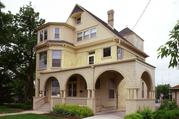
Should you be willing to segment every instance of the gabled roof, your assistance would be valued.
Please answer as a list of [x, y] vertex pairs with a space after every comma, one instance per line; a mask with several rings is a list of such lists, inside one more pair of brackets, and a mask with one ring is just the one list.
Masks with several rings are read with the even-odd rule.
[[134, 34], [138, 37], [143, 41], [144, 41], [142, 38], [133, 31], [127, 27], [125, 28], [119, 32], [120, 35], [124, 37], [125, 36], [130, 34]]
[[170, 90], [174, 89], [173, 90], [178, 89], [179, 89], [179, 85], [177, 85], [175, 86], [169, 89], [172, 89]]
[[[146, 58], [147, 56], [148, 58], [148, 55], [142, 51], [137, 48], [131, 43], [126, 39], [114, 28], [113, 28], [110, 26], [105, 22], [90, 12], [84, 8], [77, 4], [76, 4], [71, 14], [70, 13], [70, 17], [73, 13], [80, 11], [81, 12], [82, 11], [86, 11], [88, 13], [92, 16], [99, 22], [109, 30], [124, 41], [123, 44], [125, 44], [127, 47], [132, 49], [133, 51], [138, 53]], [[138, 36], [137, 33], [136, 35]]]

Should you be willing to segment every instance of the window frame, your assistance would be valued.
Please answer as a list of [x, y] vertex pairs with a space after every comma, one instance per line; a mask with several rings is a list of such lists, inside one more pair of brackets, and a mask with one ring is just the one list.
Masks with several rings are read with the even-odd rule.
[[75, 20], [75, 21], [77, 25], [81, 24], [81, 15], [79, 18], [78, 16]]
[[[94, 27], [90, 29], [90, 38], [95, 38], [97, 33], [97, 31], [96, 27]], [[94, 30], [95, 30], [95, 32], [91, 32]], [[96, 34], [95, 35], [95, 36], [92, 35]]]
[[39, 30], [39, 39], [41, 43], [44, 39], [44, 34], [42, 29], [40, 32]]
[[[62, 62], [61, 64], [62, 58], [62, 51], [60, 50], [52, 50], [52, 58], [51, 57], [52, 63], [52, 67], [61, 67], [61, 66]], [[54, 55], [53, 54], [55, 52], [59, 52], [59, 59], [57, 59], [53, 58]], [[56, 65], [54, 65], [54, 60], [59, 60], [59, 62], [58, 66]]]
[[[44, 52], [40, 52], [39, 55], [39, 67], [38, 65], [39, 69], [46, 69], [47, 67], [47, 51], [42, 51]], [[42, 54], [46, 54], [45, 58], [46, 57], [46, 59], [42, 60], [41, 56], [42, 57], [45, 57], [40, 55], [44, 55]], [[44, 66], [42, 66], [42, 62], [44, 62], [44, 65], [43, 63]]]
[[[82, 41], [83, 40], [83, 32], [79, 32], [77, 33], [77, 42]], [[80, 33], [81, 35], [79, 35]], [[80, 37], [79, 37], [80, 36]], [[80, 38], [80, 39], [79, 39]]]
[[[59, 40], [60, 40], [60, 28], [56, 27], [55, 29], [54, 27], [54, 34], [53, 32], [54, 36], [54, 39]], [[56, 31], [58, 28], [58, 34]], [[58, 35], [58, 38], [55, 36]]]
[[[88, 65], [92, 65], [95, 64], [95, 54], [92, 54], [88, 55]], [[90, 59], [89, 61], [90, 57], [93, 57], [93, 63], [90, 63]]]
[[[106, 47], [104, 48], [103, 49], [103, 55], [104, 59], [106, 57], [111, 57], [111, 47]], [[108, 48], [110, 49], [109, 54], [110, 55], [105, 55], [105, 49], [109, 49]]]
[[83, 31], [83, 40], [87, 40], [90, 39], [90, 30], [87, 30]]
[[44, 31], [44, 38], [43, 36], [44, 39], [42, 40], [47, 40], [48, 38], [48, 30], [46, 29], [44, 29], [43, 33]]
[[[118, 59], [123, 59], [123, 53], [124, 55], [123, 51], [124, 52], [123, 48], [119, 47], [117, 47], [117, 59], [120, 60]], [[120, 48], [120, 53], [119, 51]], [[120, 56], [119, 57], [119, 55], [120, 55]]]

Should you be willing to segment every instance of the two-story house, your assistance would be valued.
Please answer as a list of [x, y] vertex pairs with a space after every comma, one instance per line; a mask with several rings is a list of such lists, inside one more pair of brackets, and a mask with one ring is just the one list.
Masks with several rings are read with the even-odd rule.
[[33, 102], [33, 109], [42, 109], [43, 107], [51, 109], [55, 105], [60, 103], [84, 105], [90, 107], [95, 113], [108, 110], [118, 110], [116, 111], [124, 110], [128, 113], [136, 111], [145, 107], [148, 107], [154, 110], [155, 88], [155, 84], [154, 73], [155, 67], [145, 62], [145, 59], [149, 56], [144, 52], [143, 47], [144, 41], [138, 35], [128, 28], [126, 28], [119, 32], [114, 27], [114, 11], [112, 10], [108, 11], [108, 24], [84, 8], [79, 5], [76, 5], [65, 23], [58, 22], [50, 22], [43, 25], [38, 28], [38, 42], [36, 46], [36, 75], [35, 96]]

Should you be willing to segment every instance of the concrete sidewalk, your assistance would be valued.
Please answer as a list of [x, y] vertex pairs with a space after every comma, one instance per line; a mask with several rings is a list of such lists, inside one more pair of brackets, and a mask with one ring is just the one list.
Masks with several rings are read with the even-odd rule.
[[25, 114], [31, 114], [29, 113], [34, 114], [44, 114], [48, 112], [43, 112], [31, 110], [28, 111], [24, 111], [15, 113], [8, 113], [0, 114], [0, 118], [1, 116], [5, 116], [16, 115]]
[[86, 118], [83, 119], [123, 119], [123, 118], [125, 114], [125, 112], [109, 112], [111, 113], [98, 114], [94, 116]]

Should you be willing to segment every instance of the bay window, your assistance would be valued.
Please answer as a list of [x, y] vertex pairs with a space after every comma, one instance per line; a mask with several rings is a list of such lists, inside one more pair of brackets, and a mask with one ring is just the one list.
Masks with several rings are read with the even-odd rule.
[[44, 40], [47, 40], [48, 36], [47, 30], [44, 30]]
[[47, 64], [47, 52], [46, 51], [44, 52], [39, 53], [39, 68], [41, 69], [46, 68]]
[[57, 50], [53, 50], [52, 53], [52, 67], [60, 67], [61, 65], [61, 51]]
[[55, 28], [54, 31], [54, 37], [55, 39], [59, 39], [60, 37], [60, 29], [59, 28]]

